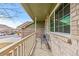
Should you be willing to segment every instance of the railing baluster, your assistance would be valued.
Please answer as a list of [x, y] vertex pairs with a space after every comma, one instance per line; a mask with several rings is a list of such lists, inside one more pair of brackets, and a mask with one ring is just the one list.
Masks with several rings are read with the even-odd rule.
[[18, 56], [20, 56], [20, 44], [18, 47]]
[[19, 53], [20, 51], [20, 56], [22, 56], [21, 44], [20, 44], [19, 48], [20, 46], [20, 50]]
[[17, 56], [19, 56], [19, 46], [17, 46]]
[[23, 55], [23, 42], [21, 45], [22, 57]]
[[26, 49], [25, 46], [25, 40], [24, 43], [24, 57], [26, 52], [25, 49]]
[[23, 43], [23, 56], [25, 56], [25, 40]]
[[17, 46], [14, 50], [14, 56], [17, 56]]
[[6, 55], [7, 56], [24, 56], [29, 55], [33, 45], [35, 39], [33, 38], [35, 37], [34, 34], [36, 33], [31, 33], [33, 34], [29, 35], [25, 38], [13, 43], [10, 45], [6, 47], [1, 50], [0, 51], [0, 56]]
[[26, 40], [25, 41], [25, 57], [26, 55], [27, 47]]

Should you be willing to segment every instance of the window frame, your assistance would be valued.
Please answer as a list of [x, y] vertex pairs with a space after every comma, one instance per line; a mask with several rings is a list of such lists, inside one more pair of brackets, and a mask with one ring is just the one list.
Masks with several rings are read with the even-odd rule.
[[[69, 33], [70, 35], [70, 24], [69, 27], [69, 32], [65, 32], [65, 26], [66, 26], [68, 25], [63, 25], [63, 27], [63, 31], [59, 31], [59, 26], [60, 28], [61, 27], [62, 27], [62, 25], [60, 26], [59, 25], [58, 23], [58, 29], [55, 28], [57, 27], [56, 23], [56, 11], [58, 10], [55, 10], [52, 14], [54, 15], [54, 19], [55, 17], [53, 24], [54, 22], [54, 27], [52, 27], [56, 29], [53, 31], [54, 32], [58, 32], [65, 33]], [[70, 16], [70, 4], [68, 2], [64, 7], [64, 2], [63, 4], [63, 8], [60, 10], [59, 11], [60, 13], [63, 9], [64, 12], [64, 8], [67, 7], [68, 7], [69, 4], [69, 14], [65, 14]], [[62, 4], [57, 8], [58, 9]], [[63, 11], [63, 15], [64, 17], [64, 13]], [[50, 19], [52, 16], [51, 14]], [[60, 19], [59, 16], [57, 17]], [[61, 21], [59, 20], [57, 20], [57, 21]], [[49, 31], [53, 32], [51, 30]], [[50, 28], [51, 29], [51, 25]], [[69, 17], [69, 19], [70, 19], [70, 18]], [[51, 24], [51, 21], [50, 22]], [[61, 30], [62, 29], [60, 29], [60, 30]], [[56, 31], [56, 30], [57, 30], [58, 31]]]

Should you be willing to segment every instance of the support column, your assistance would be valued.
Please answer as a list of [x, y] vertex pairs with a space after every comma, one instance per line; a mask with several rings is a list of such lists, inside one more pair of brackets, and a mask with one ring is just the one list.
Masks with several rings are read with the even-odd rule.
[[36, 31], [36, 27], [37, 23], [36, 22], [37, 22], [37, 18], [35, 17], [35, 33]]

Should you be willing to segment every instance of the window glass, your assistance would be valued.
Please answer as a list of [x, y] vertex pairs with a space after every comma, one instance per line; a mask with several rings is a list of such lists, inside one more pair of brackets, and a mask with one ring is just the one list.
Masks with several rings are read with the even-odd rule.
[[52, 16], [50, 18], [50, 31], [54, 32], [54, 15], [52, 13]]
[[[53, 32], [54, 28], [54, 22], [55, 24], [55, 32], [59, 32], [70, 33], [70, 4], [66, 3], [62, 3], [64, 4], [61, 4], [57, 10], [55, 12], [55, 16], [54, 14], [55, 18], [55, 23], [53, 20], [49, 22], [51, 22], [51, 29]], [[53, 19], [53, 17], [52, 15], [50, 19]]]

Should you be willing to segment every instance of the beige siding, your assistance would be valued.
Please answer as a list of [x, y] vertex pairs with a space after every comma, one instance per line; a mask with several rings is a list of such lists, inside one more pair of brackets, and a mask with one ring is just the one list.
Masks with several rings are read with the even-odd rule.
[[[35, 24], [32, 24], [27, 27], [20, 30], [22, 38], [34, 32], [35, 30]], [[44, 22], [38, 21], [40, 22], [35, 23], [37, 24], [36, 27], [36, 33], [38, 38], [41, 38], [44, 32]]]
[[38, 39], [39, 38], [41, 38], [44, 33], [44, 22], [39, 21], [39, 23], [38, 21], [36, 26], [37, 26], [36, 30]]
[[34, 32], [35, 32], [35, 25], [33, 24], [29, 25], [28, 27], [21, 29], [21, 34], [22, 38], [25, 37], [30, 34]]

